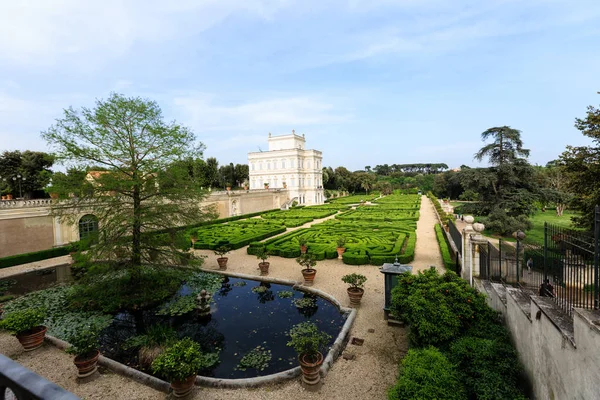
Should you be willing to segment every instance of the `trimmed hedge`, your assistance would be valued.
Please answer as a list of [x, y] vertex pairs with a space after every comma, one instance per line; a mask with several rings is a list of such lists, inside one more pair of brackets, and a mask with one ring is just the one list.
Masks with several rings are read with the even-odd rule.
[[246, 246], [253, 242], [257, 242], [286, 231], [286, 227], [280, 223], [267, 222], [261, 219], [254, 219], [250, 220], [229, 223], [216, 226], [215, 225], [197, 229], [195, 233], [197, 237], [197, 241], [194, 245], [194, 249], [209, 249], [213, 250], [222, 246], [227, 246], [233, 250]]
[[438, 242], [444, 265], [447, 270], [455, 270], [456, 266], [449, 249], [448, 243], [445, 236], [442, 228], [440, 224], [436, 224], [435, 227], [436, 237]]
[[56, 257], [67, 255], [70, 253], [79, 249], [79, 242], [75, 242], [66, 246], [58, 247], [46, 250], [39, 251], [4, 257], [0, 259], [0, 269], [43, 260]]

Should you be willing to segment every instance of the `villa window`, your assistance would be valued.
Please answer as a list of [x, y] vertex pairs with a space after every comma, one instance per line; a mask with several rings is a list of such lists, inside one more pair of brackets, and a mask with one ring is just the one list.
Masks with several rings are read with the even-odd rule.
[[79, 236], [80, 240], [92, 238], [98, 234], [98, 218], [91, 214], [87, 214], [82, 217], [79, 221], [78, 225], [79, 229]]

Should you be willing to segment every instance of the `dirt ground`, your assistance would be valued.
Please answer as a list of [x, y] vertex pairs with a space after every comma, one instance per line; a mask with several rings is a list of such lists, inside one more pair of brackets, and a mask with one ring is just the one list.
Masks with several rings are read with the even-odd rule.
[[[355, 354], [355, 359], [350, 361], [340, 358], [336, 361], [318, 392], [305, 390], [298, 379], [282, 384], [251, 389], [228, 390], [197, 387], [190, 398], [208, 400], [234, 399], [267, 400], [287, 400], [294, 398], [343, 400], [386, 399], [386, 389], [395, 383], [398, 362], [408, 350], [407, 329], [388, 326], [383, 317], [384, 286], [383, 277], [377, 266], [351, 266], [343, 264], [341, 260], [325, 260], [318, 262], [314, 287], [331, 294], [344, 305], [349, 306], [346, 285], [340, 280], [343, 275], [355, 272], [367, 276], [364, 296], [351, 331], [351, 337], [365, 338], [363, 346], [348, 344], [345, 351]], [[14, 359], [19, 363], [81, 397], [87, 399], [165, 399], [165, 394], [105, 370], [86, 383], [79, 383], [76, 378], [76, 370], [72, 362], [72, 357], [48, 344], [33, 352], [25, 353], [15, 338], [3, 333], [0, 336], [0, 353]], [[415, 259], [412, 264], [415, 272], [433, 266], [440, 268], [442, 262], [434, 231], [435, 217], [433, 206], [428, 198], [423, 195], [420, 216], [417, 226], [417, 239]], [[228, 271], [259, 275], [257, 258], [246, 254], [246, 247], [229, 253]], [[271, 257], [270, 276], [301, 281], [300, 268], [294, 259]], [[218, 269], [215, 255], [210, 251], [195, 251], [207, 256], [204, 267]], [[32, 269], [22, 265], [14, 270]], [[5, 276], [11, 272], [3, 271]]]

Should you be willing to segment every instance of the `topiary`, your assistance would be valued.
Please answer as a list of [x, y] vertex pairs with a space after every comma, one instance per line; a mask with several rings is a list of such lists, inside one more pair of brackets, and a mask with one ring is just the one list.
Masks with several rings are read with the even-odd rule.
[[293, 326], [288, 333], [290, 340], [286, 345], [293, 348], [299, 356], [304, 355], [312, 362], [316, 362], [316, 354], [328, 344], [332, 337], [328, 334], [319, 330], [315, 324], [310, 322], [304, 322]]

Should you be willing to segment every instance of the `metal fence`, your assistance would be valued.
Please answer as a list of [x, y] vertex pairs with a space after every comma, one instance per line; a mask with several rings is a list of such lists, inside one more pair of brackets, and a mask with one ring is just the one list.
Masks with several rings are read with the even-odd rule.
[[462, 255], [462, 235], [458, 229], [453, 221], [449, 221], [448, 223], [450, 236], [451, 236], [452, 240], [456, 246], [457, 249], [459, 254]]
[[597, 206], [595, 214], [595, 232], [579, 231], [545, 223], [544, 229], [544, 242], [540, 243], [525, 239], [510, 243], [500, 240], [497, 246], [490, 242], [479, 246], [480, 258], [480, 276], [485, 279], [500, 281], [506, 284], [517, 285], [534, 293], [554, 298], [558, 306], [570, 315], [575, 308], [599, 309], [599, 262], [600, 212]]

